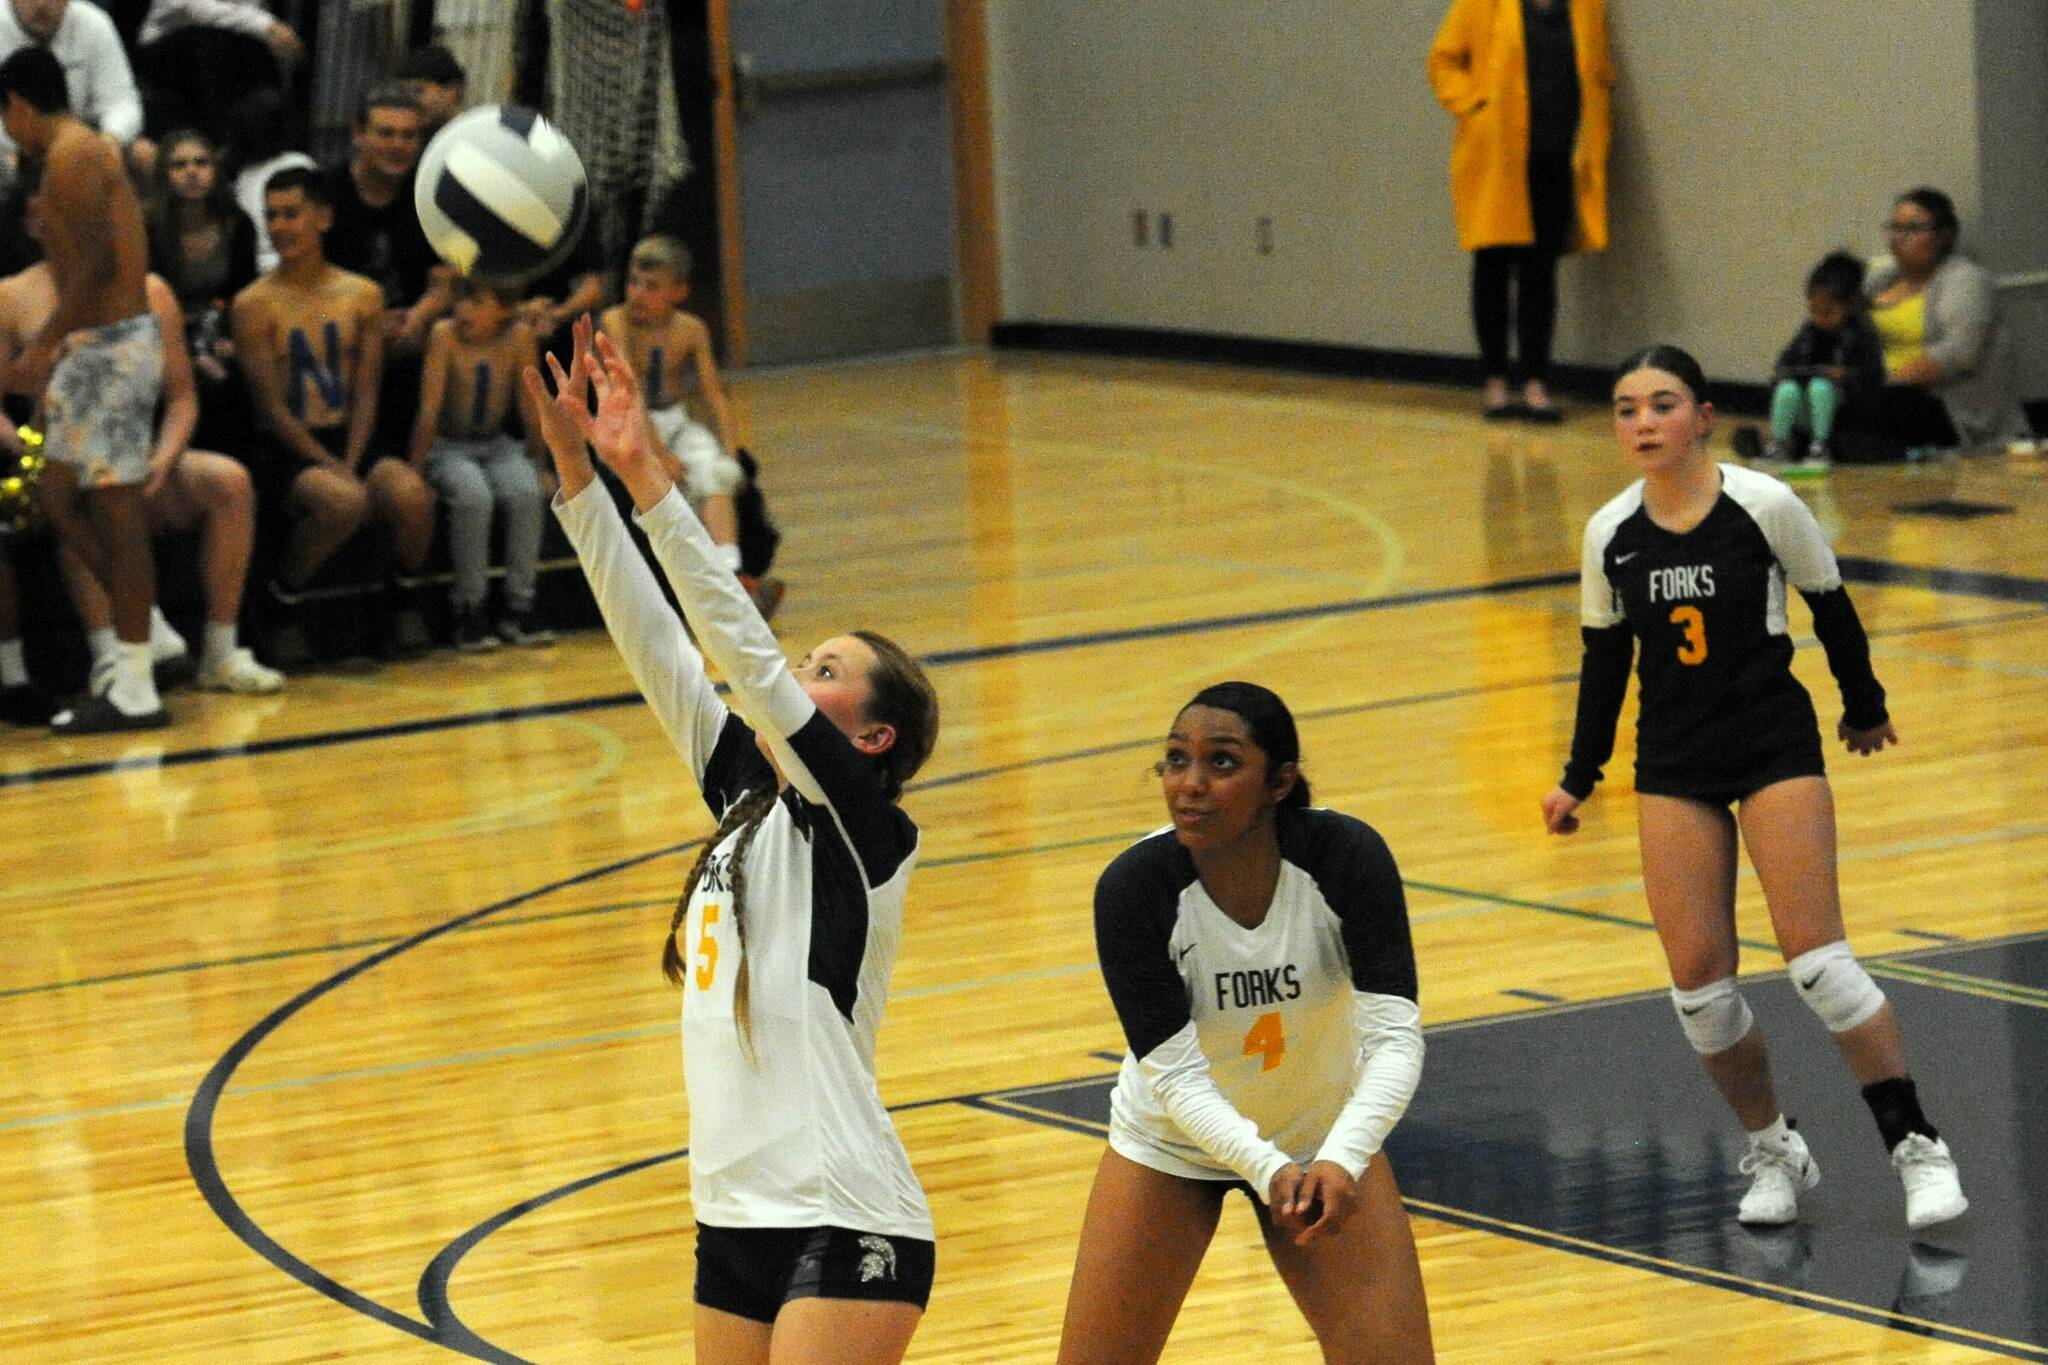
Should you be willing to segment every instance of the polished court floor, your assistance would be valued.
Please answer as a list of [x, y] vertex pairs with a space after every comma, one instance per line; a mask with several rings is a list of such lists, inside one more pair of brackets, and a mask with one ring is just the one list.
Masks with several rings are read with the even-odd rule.
[[[1740, 892], [1746, 969], [1783, 1089], [1829, 1174], [1800, 1229], [1757, 1238], [1732, 1223], [1740, 1146], [1671, 1019], [1640, 886], [1625, 752], [1574, 839], [1545, 838], [1535, 802], [1555, 779], [1572, 717], [1578, 528], [1628, 477], [1597, 410], [1552, 431], [1484, 426], [1460, 392], [1187, 366], [963, 353], [751, 376], [734, 393], [780, 520], [791, 595], [777, 626], [793, 650], [856, 624], [892, 633], [930, 661], [946, 714], [939, 750], [905, 802], [926, 832], [880, 1055], [881, 1082], [940, 1224], [939, 1282], [913, 1360], [1049, 1360], [1120, 1039], [1094, 967], [1088, 892], [1109, 856], [1162, 819], [1148, 764], [1177, 706], [1206, 681], [1249, 676], [1293, 703], [1318, 797], [1383, 831], [1406, 878], [1431, 1036], [1424, 1086], [1390, 1149], [1413, 1216], [1444, 1361], [2048, 1361], [2048, 899], [2048, 459], [1844, 471], [1805, 492], [1842, 553], [1905, 744], [1876, 759], [1833, 762], [1852, 938], [1898, 1007], [1929, 1108], [1962, 1159], [1973, 1212], [1918, 1242], [1855, 1090], [1782, 978], [1753, 878]], [[646, 1360], [687, 1358], [691, 1256], [676, 1004], [656, 965], [674, 893], [709, 820], [603, 634], [586, 630], [552, 648], [301, 677], [278, 699], [173, 696], [178, 728], [137, 742], [0, 734], [0, 903], [11, 949], [0, 969], [1, 1242], [10, 1248], [0, 1359], [25, 1361]], [[1314, 1360], [1316, 1348], [1233, 1204], [1166, 1354], [1171, 1362]], [[1806, 648], [1797, 665], [1827, 716], [1837, 704], [1822, 658]]]

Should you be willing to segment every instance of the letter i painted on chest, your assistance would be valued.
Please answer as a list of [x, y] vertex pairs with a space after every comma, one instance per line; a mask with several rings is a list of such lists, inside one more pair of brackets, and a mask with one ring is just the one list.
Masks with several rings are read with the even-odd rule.
[[646, 382], [646, 403], [650, 409], [666, 406], [662, 401], [665, 348], [659, 345], [649, 348]]
[[470, 428], [473, 433], [482, 433], [486, 425], [491, 385], [491, 367], [488, 362], [478, 361], [474, 368], [474, 395]]

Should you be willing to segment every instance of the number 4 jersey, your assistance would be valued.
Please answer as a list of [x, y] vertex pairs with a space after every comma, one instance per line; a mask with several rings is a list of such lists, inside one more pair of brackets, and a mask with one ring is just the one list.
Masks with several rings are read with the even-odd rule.
[[1844, 589], [1835, 557], [1811, 512], [1782, 481], [1739, 466], [1721, 465], [1722, 495], [1699, 524], [1681, 534], [1659, 527], [1645, 511], [1641, 480], [1602, 507], [1587, 523], [1582, 568], [1582, 621], [1586, 645], [1577, 731], [1563, 786], [1582, 798], [1589, 793], [1612, 749], [1614, 726], [1626, 688], [1630, 636], [1640, 642], [1637, 777], [1640, 790], [1740, 789], [1743, 778], [1795, 748], [1812, 751], [1812, 771], [1820, 771], [1816, 717], [1810, 698], [1790, 669], [1794, 653], [1787, 613], [1787, 582], [1806, 597], [1854, 726], [1864, 728], [1885, 723], [1884, 694], [1870, 671], [1867, 642]]
[[1263, 1199], [1275, 1171], [1287, 1161], [1339, 1160], [1357, 1174], [1406, 1105], [1420, 1072], [1421, 1046], [1415, 967], [1398, 870], [1381, 836], [1353, 817], [1320, 808], [1279, 813], [1280, 873], [1267, 916], [1250, 929], [1225, 914], [1204, 890], [1191, 857], [1168, 828], [1121, 853], [1098, 880], [1095, 911], [1098, 952], [1108, 988], [1129, 1044], [1112, 1100], [1111, 1144], [1121, 1155], [1154, 1169], [1195, 1179], [1245, 1178]]

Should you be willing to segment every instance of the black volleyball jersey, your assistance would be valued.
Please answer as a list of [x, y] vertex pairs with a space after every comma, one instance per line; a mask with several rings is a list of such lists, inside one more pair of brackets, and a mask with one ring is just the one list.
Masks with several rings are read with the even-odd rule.
[[1721, 464], [1722, 494], [1699, 524], [1682, 534], [1662, 529], [1647, 515], [1640, 480], [1593, 514], [1585, 531], [1582, 570], [1582, 619], [1588, 644], [1579, 729], [1565, 786], [1583, 796], [1611, 750], [1613, 713], [1618, 712], [1626, 681], [1612, 691], [1604, 744], [1598, 743], [1598, 715], [1588, 717], [1587, 694], [1599, 690], [1600, 638], [1623, 626], [1639, 645], [1638, 772], [1677, 773], [1700, 779], [1734, 778], [1781, 745], [1811, 742], [1817, 722], [1810, 696], [1790, 671], [1794, 650], [1787, 614], [1787, 583], [1807, 597], [1854, 723], [1882, 724], [1884, 694], [1869, 671], [1866, 642], [1844, 593], [1836, 558], [1808, 507], [1780, 480], [1739, 466]]

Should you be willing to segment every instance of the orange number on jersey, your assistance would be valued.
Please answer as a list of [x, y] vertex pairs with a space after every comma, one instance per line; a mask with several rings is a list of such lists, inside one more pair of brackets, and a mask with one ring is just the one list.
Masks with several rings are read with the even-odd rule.
[[1262, 1071], [1270, 1071], [1280, 1065], [1286, 1049], [1280, 1011], [1273, 1011], [1260, 1016], [1244, 1037], [1243, 1055], [1263, 1055]]
[[709, 990], [713, 980], [718, 956], [718, 945], [711, 933], [711, 926], [717, 922], [719, 914], [718, 903], [708, 902], [703, 907], [702, 927], [697, 952], [700, 960], [695, 973], [696, 983], [700, 990]]
[[1684, 632], [1684, 641], [1678, 649], [1677, 656], [1680, 662], [1689, 665], [1701, 664], [1707, 657], [1708, 652], [1703, 616], [1698, 608], [1691, 606], [1680, 606], [1672, 610], [1669, 618], [1673, 623], [1681, 626]]

